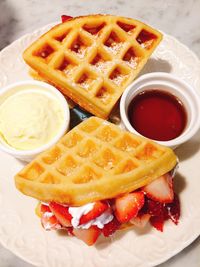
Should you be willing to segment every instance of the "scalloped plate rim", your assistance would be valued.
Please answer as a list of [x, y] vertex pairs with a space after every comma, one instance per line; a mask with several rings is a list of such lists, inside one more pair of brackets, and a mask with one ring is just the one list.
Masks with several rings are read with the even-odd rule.
[[[190, 239], [186, 240], [188, 241], [181, 245], [183, 246], [177, 248], [177, 250], [171, 252], [171, 254], [167, 255], [161, 259], [155, 260], [153, 264], [149, 265], [150, 266], [154, 266], [158, 264], [160, 264], [172, 257], [174, 256], [192, 243], [200, 234], [200, 228], [199, 231], [194, 232]], [[27, 38], [33, 35], [40, 35], [41, 32], [55, 25], [57, 23], [51, 23], [47, 25], [40, 28], [36, 30], [31, 33], [28, 33], [22, 36], [18, 39], [0, 51], [0, 55], [6, 52], [8, 48], [9, 49], [15, 46], [19, 41]], [[170, 35], [166, 34], [164, 34], [166, 38], [170, 38], [172, 40], [180, 46], [189, 53], [191, 54], [191, 55], [195, 60], [198, 64], [200, 70], [200, 62], [198, 56], [192, 51], [184, 44], [180, 42], [175, 38]], [[25, 261], [31, 264], [34, 264], [32, 260], [23, 255], [24, 254], [18, 251], [14, 251], [11, 249], [10, 249], [8, 244], [6, 244], [6, 241], [0, 239], [0, 243], [6, 248], [16, 255], [21, 258]]]

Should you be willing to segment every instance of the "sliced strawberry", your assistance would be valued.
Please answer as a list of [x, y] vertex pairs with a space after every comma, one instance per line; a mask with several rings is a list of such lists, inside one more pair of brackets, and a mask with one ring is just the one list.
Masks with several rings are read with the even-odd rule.
[[148, 212], [148, 199], [146, 195], [144, 193], [144, 204], [140, 210], [139, 209], [138, 215], [140, 216], [144, 214], [147, 214]]
[[138, 212], [142, 207], [144, 204], [144, 193], [140, 191], [136, 192], [135, 192], [124, 195], [121, 197], [116, 198], [115, 203], [115, 214], [117, 218], [120, 223], [125, 223], [129, 221], [134, 217], [136, 217], [138, 213]]
[[157, 229], [159, 231], [163, 232], [164, 220], [163, 216], [152, 216], [150, 219], [150, 221], [151, 225]]
[[106, 202], [96, 201], [94, 205], [92, 210], [87, 213], [86, 214], [81, 216], [80, 220], [79, 225], [84, 224], [100, 216], [103, 212], [109, 208], [109, 206]]
[[63, 23], [73, 18], [72, 16], [64, 15], [61, 16], [62, 23]]
[[144, 215], [139, 215], [136, 217], [131, 219], [130, 222], [136, 226], [140, 228], [144, 228], [148, 222], [151, 216], [150, 214], [142, 214]]
[[45, 230], [53, 230], [60, 229], [61, 227], [61, 226], [59, 222], [55, 216], [52, 212], [45, 212], [42, 214], [41, 221], [42, 225]]
[[61, 224], [62, 226], [67, 227], [71, 226], [71, 221], [72, 217], [70, 213], [68, 211], [68, 207], [66, 207], [57, 203], [53, 202], [50, 202], [49, 205], [49, 207], [52, 212], [56, 217]]
[[173, 186], [173, 180], [172, 176], [168, 173], [164, 175], [163, 175], [155, 180], [149, 184], [143, 187], [143, 191], [147, 194], [148, 197], [156, 201], [158, 201], [162, 203], [170, 203], [172, 202], [174, 197]]
[[158, 202], [151, 199], [147, 199], [147, 212], [151, 215], [150, 222], [154, 228], [155, 227], [157, 230], [162, 231], [163, 231], [164, 221], [165, 221], [169, 219], [168, 210], [166, 206], [167, 204]]
[[147, 199], [147, 213], [153, 216], [163, 216], [164, 210], [163, 210], [164, 208], [163, 203], [158, 202], [151, 199]]
[[102, 230], [103, 235], [106, 237], [111, 236], [115, 231], [119, 229], [120, 225], [119, 221], [118, 221], [115, 217], [112, 221], [107, 224], [105, 224], [103, 229]]
[[40, 209], [41, 213], [50, 212], [51, 212], [51, 211], [48, 205], [42, 204], [40, 204]]
[[92, 226], [88, 229], [78, 229], [74, 228], [73, 230], [73, 234], [78, 238], [85, 242], [88, 246], [90, 246], [94, 244], [98, 238], [101, 232], [101, 231], [98, 227], [94, 226]]
[[169, 217], [172, 221], [173, 222], [177, 225], [179, 221], [180, 215], [180, 202], [178, 197], [175, 193], [174, 198], [174, 199], [172, 203], [170, 203], [166, 204], [166, 207], [168, 211], [168, 215]]

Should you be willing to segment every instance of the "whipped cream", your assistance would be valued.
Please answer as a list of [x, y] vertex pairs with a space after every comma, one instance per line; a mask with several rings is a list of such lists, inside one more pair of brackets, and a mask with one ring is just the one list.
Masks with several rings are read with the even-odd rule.
[[70, 211], [68, 212], [72, 215], [72, 219], [71, 221], [72, 225], [74, 228], [78, 228], [79, 222], [81, 217], [89, 212], [93, 209], [94, 205], [94, 203], [90, 203], [85, 205], [84, 205], [80, 207], [69, 207], [68, 211]]
[[72, 225], [74, 228], [87, 229], [91, 227], [92, 225], [96, 225], [98, 228], [103, 229], [104, 225], [109, 223], [109, 222], [113, 220], [113, 216], [110, 209], [108, 209], [98, 217], [93, 220], [90, 221], [85, 224], [79, 225], [80, 220], [81, 216], [86, 214], [93, 209], [95, 203], [90, 203], [79, 207], [70, 207], [68, 211], [72, 215], [72, 219], [71, 221]]
[[92, 220], [85, 224], [80, 225], [76, 228], [86, 229], [90, 228], [92, 225], [96, 225], [99, 229], [103, 229], [105, 224], [107, 224], [111, 221], [112, 221], [114, 217], [109, 209], [107, 210], [98, 217], [93, 220]]

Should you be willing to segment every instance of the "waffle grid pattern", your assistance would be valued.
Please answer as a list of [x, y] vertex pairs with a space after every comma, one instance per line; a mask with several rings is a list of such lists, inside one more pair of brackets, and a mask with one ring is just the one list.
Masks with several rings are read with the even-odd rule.
[[[58, 183], [63, 184], [65, 181], [75, 183], [87, 183], [93, 180], [99, 179], [104, 176], [124, 173], [132, 170], [140, 166], [142, 162], [160, 157], [165, 152], [159, 149], [154, 145], [150, 144], [146, 140], [142, 142], [140, 138], [134, 138], [128, 133], [121, 132], [121, 130], [108, 124], [91, 121], [93, 127], [88, 127], [85, 129], [83, 124], [79, 129], [73, 130], [54, 147], [49, 151], [43, 154], [39, 159], [39, 160], [33, 163], [26, 174], [28, 179], [32, 179], [31, 173], [38, 169], [38, 176], [33, 176], [34, 179], [42, 183], [50, 183], [54, 184]], [[44, 172], [41, 170], [47, 170]]]
[[116, 180], [123, 175], [132, 173], [134, 178], [134, 173], [140, 169], [144, 169], [144, 165], [154, 162], [162, 157], [170, 151], [166, 148], [158, 145], [148, 140], [122, 130], [117, 126], [99, 118], [91, 117], [77, 126], [63, 137], [54, 147], [38, 156], [35, 160], [22, 170], [18, 175], [22, 180], [26, 180], [38, 183], [42, 186], [42, 184], [50, 185], [67, 185], [68, 187], [81, 186], [85, 185], [92, 188], [93, 184], [98, 181], [112, 177]]
[[145, 64], [147, 60], [162, 38], [159, 32], [144, 24], [136, 20], [114, 16], [96, 15], [76, 18], [55, 27], [40, 38], [24, 52], [24, 60], [43, 77], [56, 86], [66, 95], [71, 98], [82, 107], [96, 115], [103, 118], [107, 118], [113, 107], [129, 83], [134, 79]]

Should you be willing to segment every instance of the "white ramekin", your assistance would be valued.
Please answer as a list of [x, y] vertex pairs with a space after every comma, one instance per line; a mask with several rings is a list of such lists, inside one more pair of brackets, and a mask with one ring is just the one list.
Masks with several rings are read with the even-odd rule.
[[45, 91], [49, 93], [59, 101], [63, 110], [64, 120], [63, 119], [63, 124], [60, 129], [58, 133], [47, 143], [35, 149], [31, 150], [19, 150], [12, 147], [8, 145], [0, 139], [0, 150], [1, 150], [21, 160], [29, 162], [30, 161], [35, 158], [38, 154], [46, 150], [55, 144], [65, 133], [68, 129], [69, 128], [70, 116], [69, 107], [67, 102], [64, 96], [54, 87], [44, 82], [35, 81], [31, 80], [26, 80], [28, 81], [23, 81], [14, 83], [5, 87], [0, 90], [0, 106], [6, 98], [17, 92], [24, 90], [29, 90], [31, 86], [34, 86], [34, 90], [40, 90]]
[[147, 90], [157, 89], [165, 91], [170, 93], [179, 98], [182, 102], [186, 110], [187, 116], [187, 124], [182, 134], [176, 138], [168, 141], [155, 141], [161, 144], [172, 148], [173, 149], [192, 138], [200, 127], [200, 97], [194, 89], [194, 88], [179, 78], [171, 74], [160, 72], [156, 72], [143, 75], [127, 87], [123, 94], [121, 98], [120, 105], [120, 113], [122, 122], [127, 130], [134, 133], [141, 135], [134, 129], [129, 121], [128, 114], [128, 108], [130, 103], [135, 96], [142, 91]]

